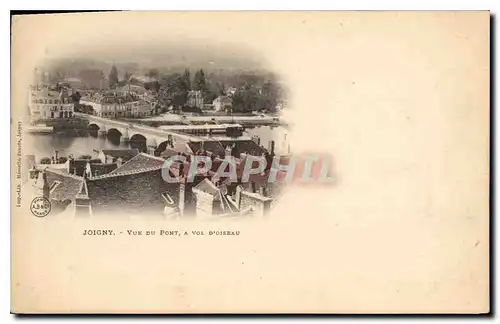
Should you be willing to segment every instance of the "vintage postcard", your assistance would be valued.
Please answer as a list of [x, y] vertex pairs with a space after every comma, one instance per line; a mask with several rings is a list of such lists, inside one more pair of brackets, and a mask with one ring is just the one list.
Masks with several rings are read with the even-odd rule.
[[490, 309], [489, 269], [490, 15], [487, 11], [463, 12], [125, 12], [41, 14], [12, 16], [11, 197], [12, 268], [11, 289], [13, 314], [76, 313], [172, 314], [181, 313], [322, 313], [345, 314], [390, 313], [488, 313]]

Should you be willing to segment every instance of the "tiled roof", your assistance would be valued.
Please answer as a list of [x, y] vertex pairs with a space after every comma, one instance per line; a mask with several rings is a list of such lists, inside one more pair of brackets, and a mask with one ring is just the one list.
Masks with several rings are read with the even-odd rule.
[[206, 178], [205, 178], [197, 184], [195, 188], [198, 190], [205, 192], [213, 196], [215, 196], [219, 194], [220, 192], [219, 188], [211, 181]]
[[109, 156], [116, 158], [121, 158], [126, 161], [132, 158], [138, 154], [139, 154], [139, 150], [137, 149], [106, 149], [101, 151], [106, 155]]
[[112, 173], [120, 173], [145, 169], [161, 167], [164, 165], [165, 161], [163, 158], [150, 155], [144, 153], [140, 153], [135, 156], [122, 165], [111, 172]]
[[205, 178], [195, 187], [196, 189], [212, 195], [215, 196], [219, 194], [221, 192], [220, 191], [216, 186], [215, 184], [214, 184], [206, 178]]
[[143, 168], [141, 169], [129, 170], [117, 172], [111, 172], [107, 174], [95, 176], [88, 178], [88, 180], [95, 180], [112, 178], [116, 177], [125, 176], [143, 173], [153, 171], [159, 170], [163, 167], [161, 166], [152, 166], [154, 167]]
[[87, 179], [86, 183], [89, 197], [91, 204], [93, 213], [116, 211], [122, 213], [132, 212], [139, 213], [162, 213], [166, 203], [163, 196], [166, 192], [175, 203], [170, 205], [178, 205], [179, 195], [179, 184], [165, 182], [161, 175], [161, 169], [153, 167], [134, 171], [114, 173]]
[[187, 144], [191, 150], [195, 153], [201, 150], [203, 150], [202, 149], [220, 156], [225, 156], [225, 150], [221, 143], [217, 141], [211, 141], [195, 142], [191, 141], [187, 143]]
[[167, 158], [173, 156], [179, 155], [180, 152], [173, 150], [169, 148], [167, 148], [162, 152], [160, 153], [161, 157]]
[[115, 163], [108, 164], [98, 163], [91, 163], [90, 166], [92, 175], [101, 175], [106, 174], [111, 172], [117, 168], [117, 164]]
[[53, 170], [48, 167], [45, 171], [47, 176], [47, 180], [49, 184], [49, 189], [56, 181], [59, 182], [50, 193], [50, 198], [58, 201], [73, 200], [79, 191], [84, 179], [78, 176], [57, 170]]
[[239, 154], [244, 153], [255, 156], [260, 156], [266, 152], [266, 150], [261, 147], [251, 140], [237, 141], [233, 141], [229, 140], [227, 141], [221, 140], [220, 142], [223, 147], [235, 145], [236, 150]]

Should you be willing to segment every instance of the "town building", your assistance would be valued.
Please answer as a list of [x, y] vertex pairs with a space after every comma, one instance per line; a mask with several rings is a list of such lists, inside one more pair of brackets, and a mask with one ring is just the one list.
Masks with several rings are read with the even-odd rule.
[[155, 105], [155, 103], [146, 101], [134, 94], [126, 93], [128, 94], [120, 94], [116, 92], [109, 92], [104, 94], [100, 93], [91, 94], [80, 98], [80, 104], [92, 106], [95, 115], [101, 117], [110, 118], [129, 117], [133, 118], [138, 117], [145, 117], [150, 116]]
[[[174, 182], [164, 181], [165, 159], [143, 153], [139, 153], [113, 170], [103, 174], [85, 173], [81, 176], [61, 170], [51, 169], [51, 165], [43, 165], [33, 166], [30, 170], [30, 177], [34, 187], [50, 201], [55, 214], [65, 211], [77, 217], [88, 217], [112, 215], [123, 218], [134, 215], [157, 216], [170, 219], [178, 219], [186, 217], [195, 217], [199, 219], [250, 216], [259, 217], [267, 214], [276, 198], [269, 195], [270, 191], [253, 179], [248, 190], [242, 184], [229, 183], [213, 172], [195, 175], [194, 182], [187, 182], [186, 174], [189, 167], [188, 162], [172, 165], [168, 171]], [[84, 169], [89, 169], [89, 161]]]
[[83, 89], [84, 87], [84, 85], [81, 79], [73, 77], [68, 77], [63, 80], [62, 83], [67, 85], [73, 89]]
[[116, 163], [120, 166], [134, 157], [139, 154], [139, 149], [105, 149], [100, 151], [98, 155], [98, 159], [104, 164]]
[[192, 107], [196, 107], [202, 109], [204, 108], [204, 99], [201, 91], [194, 91], [194, 90], [188, 92], [187, 102], [187, 106]]
[[227, 111], [232, 109], [232, 100], [230, 97], [226, 96], [220, 96], [213, 100], [213, 106], [215, 111]]
[[63, 88], [59, 91], [47, 85], [38, 85], [30, 87], [29, 96], [29, 110], [32, 121], [57, 120], [61, 120], [75, 117], [74, 116], [74, 105], [70, 96], [69, 89]]

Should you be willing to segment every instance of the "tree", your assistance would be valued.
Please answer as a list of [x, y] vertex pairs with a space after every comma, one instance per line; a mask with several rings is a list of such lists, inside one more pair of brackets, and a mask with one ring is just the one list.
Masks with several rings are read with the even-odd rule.
[[262, 108], [267, 110], [274, 111], [275, 111], [278, 100], [279, 93], [279, 89], [277, 87], [274, 83], [268, 81], [263, 85], [261, 93], [262, 103], [263, 107]]
[[222, 82], [217, 82], [215, 86], [217, 96], [220, 96], [225, 95], [225, 84]]
[[203, 100], [204, 98], [204, 103], [211, 103], [219, 96], [217, 92], [211, 90], [207, 90], [205, 94], [204, 95]]
[[202, 91], [202, 95], [203, 93], [204, 95], [207, 90], [207, 86], [203, 69], [200, 69], [200, 70], [196, 72], [194, 79], [193, 86], [193, 90], [197, 90]]
[[184, 72], [183, 78], [188, 90], [191, 90], [191, 85], [190, 72], [188, 68], [186, 68]]
[[126, 71], [124, 75], [124, 79], [127, 83], [129, 81], [132, 76], [132, 73]]
[[51, 164], [51, 158], [47, 157], [43, 157], [40, 161], [40, 164]]
[[63, 163], [67, 163], [65, 162], [69, 159], [68, 158], [63, 156], [58, 158], [58, 163], [62, 164]]
[[159, 101], [162, 105], [167, 106], [172, 105], [177, 108], [183, 107], [187, 103], [188, 87], [184, 77], [178, 73], [176, 73], [171, 75], [164, 77], [161, 81]]
[[109, 80], [108, 84], [110, 88], [115, 88], [118, 84], [119, 83], [118, 74], [117, 68], [113, 65], [109, 74]]
[[233, 112], [250, 112], [261, 109], [262, 105], [262, 100], [258, 93], [255, 89], [249, 88], [251, 89], [247, 89], [239, 90], [233, 95], [232, 102]]
[[71, 98], [74, 104], [79, 104], [79, 102], [81, 98], [81, 94], [77, 91], [71, 95]]

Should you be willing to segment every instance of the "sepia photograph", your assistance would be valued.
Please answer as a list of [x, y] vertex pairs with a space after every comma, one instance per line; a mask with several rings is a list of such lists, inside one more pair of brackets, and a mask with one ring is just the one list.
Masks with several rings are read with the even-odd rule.
[[[52, 207], [47, 217], [71, 213], [77, 217], [104, 216], [118, 211], [123, 219], [129, 214], [144, 214], [172, 219], [183, 217], [199, 218], [253, 216], [266, 214], [284, 186], [282, 179], [268, 182], [274, 157], [280, 165], [287, 165], [290, 158], [290, 144], [287, 138], [289, 127], [284, 116], [288, 108], [285, 83], [261, 60], [245, 50], [243, 45], [227, 44], [222, 52], [218, 47], [198, 44], [186, 40], [163, 46], [137, 47], [133, 43], [125, 53], [120, 47], [108, 53], [97, 50], [79, 57], [74, 56], [45, 61], [33, 70], [33, 81], [29, 88], [29, 116], [25, 124], [25, 142], [32, 149], [24, 154], [26, 182], [37, 189], [34, 194], [44, 198]], [[161, 175], [166, 166], [176, 180], [169, 183]], [[250, 175], [243, 181], [245, 164]]]
[[72, 12], [20, 13], [11, 15], [10, 201], [11, 211], [11, 312], [15, 314], [486, 314], [491, 313], [490, 262], [490, 171], [491, 39], [493, 17], [486, 11], [117, 11], [113, 12]]

